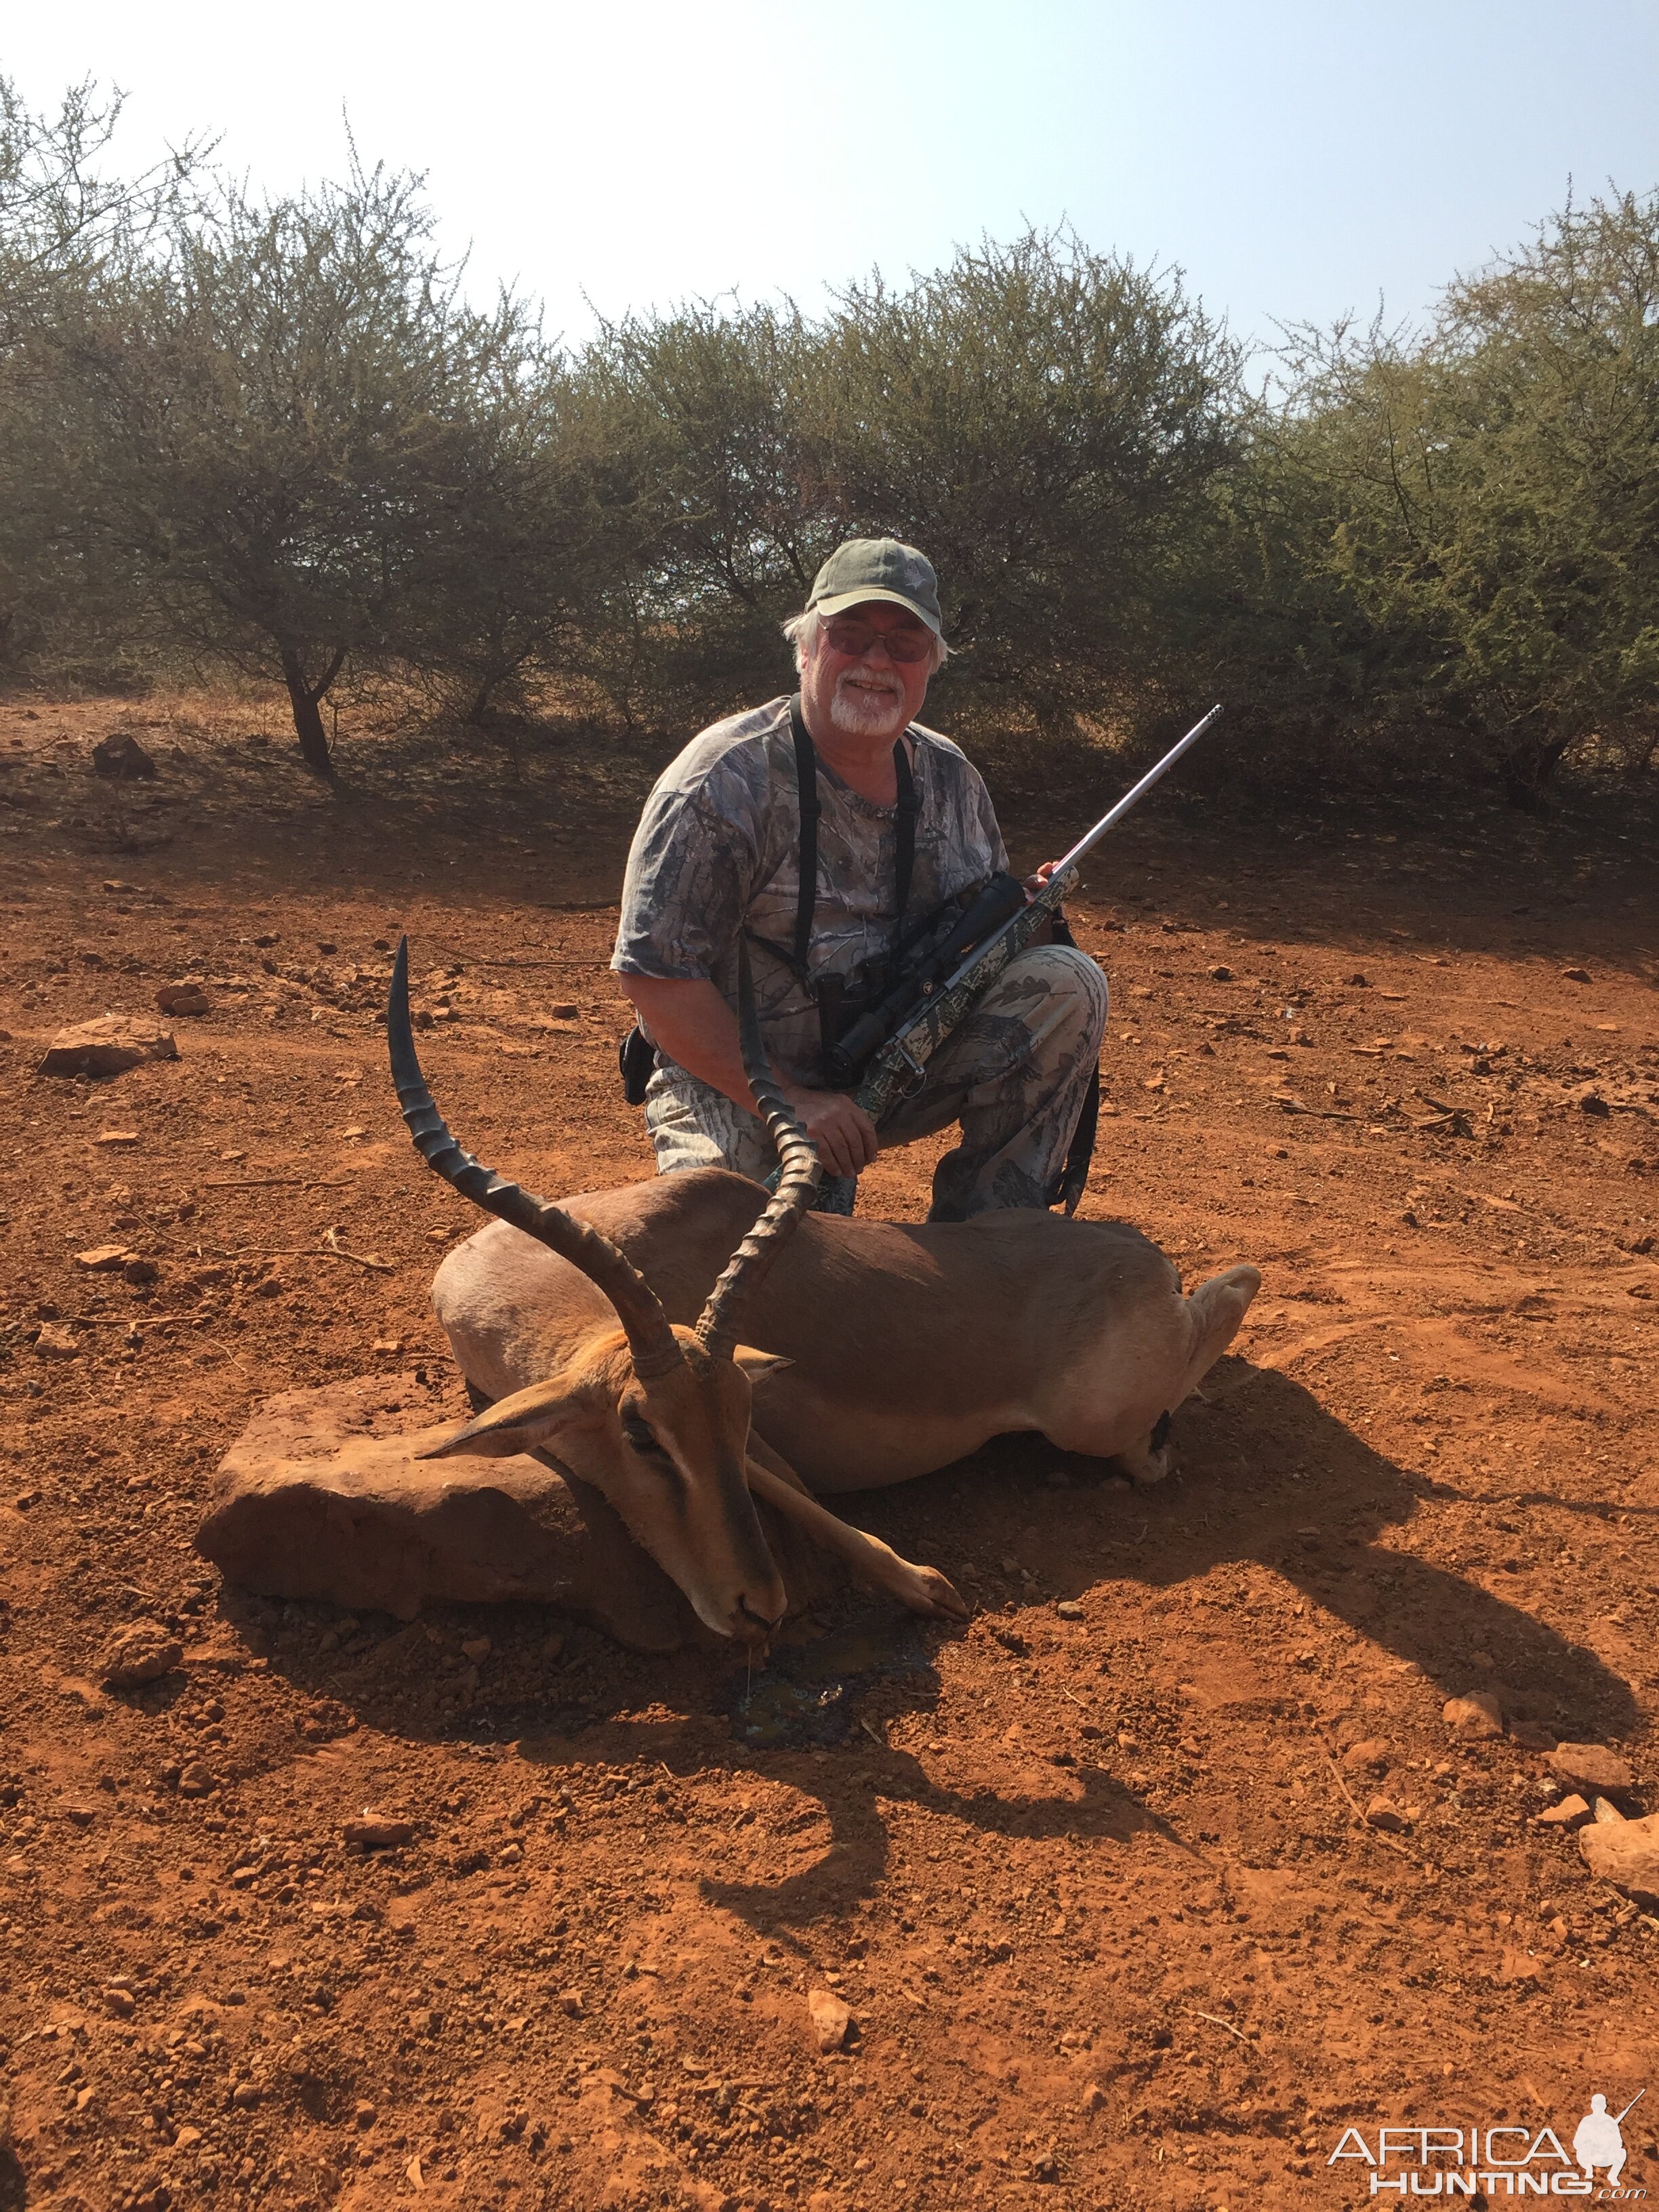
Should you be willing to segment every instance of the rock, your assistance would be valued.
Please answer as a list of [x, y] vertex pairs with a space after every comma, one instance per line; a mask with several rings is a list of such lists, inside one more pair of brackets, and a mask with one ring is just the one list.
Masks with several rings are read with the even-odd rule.
[[258, 2086], [250, 2081], [242, 2081], [232, 2091], [231, 2102], [235, 2108], [244, 2111], [254, 2109], [260, 2103], [261, 2093]]
[[826, 2054], [842, 2050], [853, 2021], [850, 2009], [842, 1999], [827, 1989], [815, 1988], [808, 1993], [808, 2010], [813, 2033], [819, 2052]]
[[147, 1257], [135, 1255], [127, 1257], [120, 1270], [125, 1281], [133, 1287], [143, 1287], [154, 1283], [158, 1278], [160, 1271], [156, 1262]]
[[1091, 2114], [1097, 2112], [1103, 2109], [1108, 2101], [1106, 2093], [1099, 2083], [1092, 2081], [1086, 2085], [1080, 2100], [1083, 2111]]
[[549, 1018], [556, 1020], [574, 1020], [579, 1018], [580, 1007], [574, 1002], [561, 1002], [551, 1005], [549, 1009]]
[[1370, 988], [1369, 979], [1362, 971], [1355, 971], [1344, 977], [1343, 981], [1346, 987], [1364, 988]]
[[1562, 1742], [1553, 1750], [1547, 1763], [1557, 1779], [1571, 1788], [1588, 1793], [1622, 1794], [1632, 1789], [1635, 1776], [1628, 1763], [1600, 1744]]
[[148, 1060], [176, 1060], [179, 1055], [172, 1033], [142, 1018], [107, 1015], [59, 1030], [39, 1066], [39, 1073], [64, 1077], [82, 1075], [102, 1078], [114, 1075]]
[[155, 994], [155, 1002], [161, 1012], [180, 1016], [201, 1016], [210, 1012], [210, 1001], [199, 984], [189, 981], [162, 985]]
[[371, 2102], [365, 2100], [358, 2100], [354, 2106], [353, 2118], [356, 2125], [361, 2129], [368, 2128], [374, 2124], [378, 2118], [378, 2108]]
[[136, 1129], [112, 1128], [101, 1131], [92, 1140], [95, 1146], [112, 1149], [133, 1146], [138, 1143], [140, 1133]]
[[70, 1324], [46, 1322], [40, 1326], [34, 1340], [34, 1351], [44, 1358], [71, 1358], [79, 1356], [81, 1344]]
[[1510, 1724], [1510, 1739], [1519, 1748], [1533, 1751], [1553, 1751], [1558, 1744], [1559, 1737], [1555, 1730], [1539, 1723], [1516, 1720]]
[[1541, 1982], [1545, 1978], [1545, 1969], [1540, 1962], [1516, 1947], [1506, 1946], [1502, 1951], [1498, 1978], [1503, 1983]]
[[1591, 1819], [1590, 1807], [1583, 1796], [1572, 1794], [1536, 1815], [1536, 1825], [1575, 1830]]
[[157, 774], [156, 762], [135, 737], [127, 732], [117, 732], [94, 745], [90, 757], [94, 774], [106, 778], [131, 781], [154, 779]]
[[1341, 1764], [1344, 1770], [1351, 1772], [1367, 1771], [1380, 1773], [1386, 1771], [1390, 1762], [1390, 1748], [1382, 1739], [1372, 1738], [1360, 1741], [1351, 1746], [1344, 1754]]
[[[420, 1461], [418, 1452], [453, 1431], [453, 1424], [404, 1431], [407, 1407], [421, 1419], [431, 1401], [413, 1375], [377, 1376], [270, 1399], [231, 1448], [216, 1474], [195, 1547], [230, 1580], [267, 1595], [329, 1601], [354, 1612], [380, 1610], [409, 1621], [426, 1601], [545, 1602], [599, 1626], [629, 1649], [666, 1653], [703, 1636], [689, 1604], [597, 1490], [533, 1455]], [[845, 1587], [837, 1571], [765, 1507], [760, 1518], [796, 1612], [832, 1601]]]
[[1234, 980], [1234, 972], [1230, 966], [1224, 963], [1218, 963], [1209, 968], [1206, 971], [1209, 980], [1224, 982]]
[[460, 1648], [465, 1658], [473, 1665], [480, 1664], [489, 1657], [492, 1648], [491, 1639], [487, 1636], [463, 1639]]
[[104, 1999], [110, 2010], [117, 2018], [130, 2019], [136, 2010], [136, 2000], [131, 1990], [118, 1986], [112, 1985], [104, 1990]]
[[344, 1842], [373, 1850], [396, 1848], [409, 1844], [414, 1840], [416, 1831], [413, 1822], [393, 1817], [374, 1814], [366, 1811], [362, 1816], [344, 1822], [342, 1832]]
[[198, 2147], [202, 2140], [202, 2131], [194, 2126], [185, 2125], [179, 2128], [173, 2139], [173, 2148], [176, 2149], [187, 2150]]
[[1494, 1738], [1503, 1735], [1502, 1713], [1497, 1695], [1488, 1691], [1474, 1691], [1448, 1700], [1443, 1708], [1442, 1720], [1456, 1735], [1471, 1740]]
[[180, 1665], [184, 1653], [181, 1643], [157, 1622], [143, 1621], [135, 1623], [118, 1633], [105, 1653], [100, 1676], [106, 1686], [117, 1689], [134, 1687], [161, 1678]]
[[581, 2019], [586, 2012], [583, 1994], [580, 1989], [572, 1988], [561, 1992], [557, 2000], [562, 2011], [570, 2017]]
[[1642, 1896], [1659, 1896], [1659, 1817], [1658, 1814], [1638, 1820], [1588, 1824], [1579, 1831], [1579, 1848], [1591, 1872], [1621, 1888]]
[[1364, 1817], [1366, 1826], [1388, 1832], [1395, 1833], [1402, 1832], [1410, 1825], [1406, 1814], [1390, 1801], [1379, 1795], [1372, 1797], [1365, 1808]]
[[207, 1797], [217, 1786], [216, 1778], [204, 1763], [199, 1760], [191, 1760], [184, 1765], [180, 1772], [177, 1786], [179, 1796], [192, 1798]]
[[1080, 1621], [1085, 1619], [1085, 1608], [1080, 1602], [1074, 1601], [1060, 1601], [1056, 1606], [1056, 1613], [1060, 1619], [1074, 1621]]
[[129, 1248], [119, 1245], [106, 1245], [91, 1248], [75, 1255], [76, 1265], [94, 1272], [111, 1272], [121, 1267], [131, 1255]]
[[1563, 978], [1579, 983], [1588, 984], [1593, 980], [1589, 972], [1582, 966], [1569, 966], [1561, 971]]
[[1595, 1822], [1602, 1824], [1614, 1824], [1625, 1822], [1626, 1816], [1616, 1806], [1605, 1797], [1598, 1796], [1591, 1800], [1591, 1816]]

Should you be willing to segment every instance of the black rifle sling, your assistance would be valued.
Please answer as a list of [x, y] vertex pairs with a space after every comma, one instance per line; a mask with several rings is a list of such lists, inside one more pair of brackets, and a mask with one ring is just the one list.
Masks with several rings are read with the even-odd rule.
[[[809, 994], [817, 995], [809, 958], [817, 897], [818, 800], [817, 751], [806, 728], [798, 693], [789, 702], [799, 805], [798, 889], [794, 940], [790, 951], [745, 928], [750, 942], [782, 961]], [[893, 755], [897, 791], [896, 814], [896, 944], [901, 930], [911, 887], [921, 802], [902, 736], [894, 744]]]
[[[817, 889], [817, 826], [821, 811], [817, 797], [817, 754], [802, 714], [799, 694], [790, 700], [791, 726], [795, 759], [800, 823], [795, 958], [799, 969], [807, 969]], [[920, 800], [903, 737], [895, 742], [893, 756], [896, 787], [895, 942], [902, 930], [913, 877]]]
[[[1051, 1208], [1059, 1203], [1068, 1216], [1073, 1214], [1085, 1189], [1097, 1139], [1102, 1094], [1099, 1062], [1097, 1059], [1063, 1164], [1045, 1194], [1044, 1204]], [[1075, 947], [1075, 939], [1063, 912], [1056, 910], [1050, 925], [1053, 942]]]
[[[793, 951], [745, 928], [750, 941], [782, 962], [805, 991], [817, 1000], [827, 1051], [833, 1021], [826, 997], [827, 986], [840, 984], [840, 978], [827, 978], [815, 985], [809, 958], [817, 897], [818, 805], [816, 753], [796, 693], [788, 701], [799, 803], [798, 895]], [[902, 735], [892, 749], [896, 785], [895, 948], [898, 945], [911, 889], [921, 802]], [[656, 1051], [637, 1023], [622, 1042], [618, 1055], [628, 1104], [643, 1103], [646, 1086], [656, 1060]]]
[[798, 885], [794, 957], [797, 976], [804, 980], [809, 974], [809, 955], [816, 903], [817, 848], [817, 828], [821, 811], [817, 799], [816, 753], [811, 737], [805, 727], [799, 693], [789, 702], [799, 803]]

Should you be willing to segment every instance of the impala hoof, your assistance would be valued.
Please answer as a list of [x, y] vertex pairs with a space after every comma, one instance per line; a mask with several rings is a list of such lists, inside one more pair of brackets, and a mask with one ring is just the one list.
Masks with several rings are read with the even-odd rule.
[[915, 1593], [906, 1599], [913, 1609], [929, 1617], [968, 1621], [973, 1610], [942, 1573], [927, 1566], [915, 1568]]

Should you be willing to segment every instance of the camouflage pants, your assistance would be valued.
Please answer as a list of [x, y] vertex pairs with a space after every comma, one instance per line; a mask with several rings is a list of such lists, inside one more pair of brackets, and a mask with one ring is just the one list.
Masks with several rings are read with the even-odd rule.
[[[894, 1108], [881, 1128], [884, 1151], [960, 1123], [961, 1141], [935, 1169], [930, 1220], [960, 1221], [991, 1209], [1043, 1206], [1045, 1194], [1064, 1161], [1099, 1052], [1108, 1008], [1107, 979], [1091, 958], [1070, 947], [1047, 945], [1018, 954], [967, 1019], [928, 1063], [926, 1079], [915, 1094]], [[658, 1068], [649, 1085], [645, 1113], [659, 1173], [717, 1164], [763, 1182], [777, 1164], [770, 1138], [758, 1118], [679, 1068]]]

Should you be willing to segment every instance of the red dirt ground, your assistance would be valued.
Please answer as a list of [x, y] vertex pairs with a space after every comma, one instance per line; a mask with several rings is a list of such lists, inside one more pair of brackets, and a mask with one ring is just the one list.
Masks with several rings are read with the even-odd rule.
[[[713, 1650], [647, 1661], [535, 1608], [441, 1607], [410, 1626], [225, 1590], [190, 1548], [213, 1465], [257, 1403], [276, 1390], [377, 1371], [441, 1410], [461, 1399], [425, 1302], [435, 1260], [475, 1224], [407, 1148], [374, 1018], [400, 927], [440, 1020], [422, 1047], [440, 1102], [470, 1148], [550, 1195], [641, 1176], [648, 1151], [614, 1083], [621, 1000], [605, 969], [624, 838], [660, 749], [591, 746], [575, 729], [459, 758], [419, 735], [349, 750], [339, 797], [307, 787], [257, 705], [0, 704], [5, 1115], [11, 1132], [0, 1449], [0, 2207], [52, 2208], [718, 2207], [797, 2212], [1347, 2205], [1369, 2193], [1364, 2161], [1328, 2162], [1348, 2126], [1574, 2126], [1596, 2089], [1618, 2110], [1657, 2075], [1654, 1917], [1589, 1875], [1572, 1836], [1538, 1825], [1555, 1737], [1616, 1746], [1637, 1769], [1627, 1813], [1657, 1802], [1653, 1339], [1658, 1292], [1653, 848], [1644, 820], [1473, 814], [1446, 825], [1372, 810], [1251, 824], [1162, 793], [1116, 838], [1076, 920], [1114, 983], [1103, 1138], [1085, 1210], [1133, 1219], [1195, 1276], [1248, 1258], [1267, 1278], [1242, 1339], [1176, 1423], [1180, 1474], [1147, 1492], [1027, 1438], [848, 1511], [956, 1580], [980, 1608], [961, 1632], [875, 1622], [885, 1662], [830, 1749], [750, 1749], [727, 1718], [742, 1670]], [[94, 1085], [33, 1072], [54, 1030], [201, 975], [213, 1011], [173, 1022], [182, 1057]], [[171, 1626], [185, 1662], [141, 1691], [100, 1686], [105, 1645], [137, 1618]], [[112, 787], [88, 773], [89, 742], [122, 726], [156, 754], [155, 784]], [[866, 1178], [865, 1210], [918, 1216], [928, 1161], [902, 1154]], [[1008, 805], [1024, 862], [1069, 836], [1083, 796]], [[1511, 1732], [1455, 1741], [1441, 1705], [1472, 1687], [1498, 1692]], [[817, 2054], [806, 1993], [838, 1988], [857, 2022], [846, 2053]], [[365, 1854], [341, 1837], [365, 1805], [416, 1824], [410, 1845]], [[115, 1242], [156, 1267], [150, 1284], [82, 1269], [75, 1254]], [[1656, 2173], [1653, 2104], [1627, 2121], [1627, 2189]], [[1382, 1833], [1361, 1817], [1380, 1792], [1406, 1825]]]

